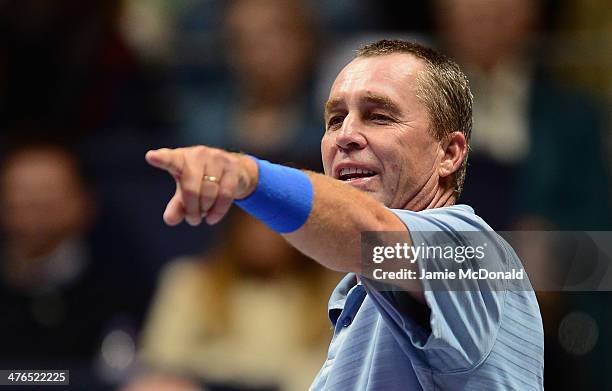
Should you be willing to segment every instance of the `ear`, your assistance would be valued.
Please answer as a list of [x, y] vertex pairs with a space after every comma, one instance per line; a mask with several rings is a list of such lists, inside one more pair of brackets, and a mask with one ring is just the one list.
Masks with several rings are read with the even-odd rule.
[[447, 138], [443, 141], [442, 146], [444, 154], [439, 166], [439, 175], [442, 179], [450, 176], [454, 173], [459, 170], [467, 154], [468, 148], [464, 134], [458, 131], [450, 133]]

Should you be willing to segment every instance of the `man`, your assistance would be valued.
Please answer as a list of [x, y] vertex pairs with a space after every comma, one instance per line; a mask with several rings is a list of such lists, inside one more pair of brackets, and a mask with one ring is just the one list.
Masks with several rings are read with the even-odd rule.
[[[405, 285], [388, 284], [386, 289], [377, 289], [361, 262], [361, 232], [405, 232], [409, 242], [435, 244], [424, 232], [437, 231], [461, 239], [467, 231], [493, 231], [468, 205], [454, 205], [463, 185], [470, 132], [472, 99], [466, 78], [455, 63], [432, 50], [410, 42], [382, 40], [362, 48], [357, 57], [342, 70], [333, 84], [325, 110], [326, 129], [321, 146], [325, 175], [299, 171], [246, 156], [201, 146], [181, 149], [150, 151], [146, 156], [150, 164], [169, 171], [177, 182], [177, 190], [164, 212], [164, 220], [172, 226], [185, 219], [190, 225], [218, 223], [234, 202], [282, 234], [294, 246], [327, 268], [348, 273], [331, 296], [329, 314], [335, 329], [327, 360], [310, 389], [314, 390], [543, 389], [543, 336], [538, 304], [532, 291], [505, 285], [500, 290], [433, 290], [427, 280], [405, 281]], [[502, 267], [521, 263], [504, 241], [497, 240], [496, 249], [504, 258], [489, 257]]]
[[0, 305], [3, 309], [3, 320], [0, 324], [0, 366], [7, 368], [69, 368], [71, 372], [70, 382], [74, 389], [97, 389], [109, 381], [108, 373], [119, 374], [123, 368], [117, 368], [113, 356], [101, 353], [115, 349], [135, 337], [128, 332], [137, 328], [143, 317], [150, 292], [138, 264], [139, 258], [122, 243], [113, 241], [122, 237], [115, 226], [112, 233], [105, 230], [100, 205], [96, 203], [78, 157], [64, 146], [41, 141], [16, 144], [6, 151], [0, 164], [0, 225], [3, 235], [0, 247]]

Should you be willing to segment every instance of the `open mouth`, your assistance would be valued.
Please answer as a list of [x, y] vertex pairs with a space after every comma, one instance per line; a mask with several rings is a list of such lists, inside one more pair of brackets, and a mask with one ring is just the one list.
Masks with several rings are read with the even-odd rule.
[[374, 171], [369, 170], [360, 168], [351, 167], [342, 168], [339, 172], [338, 177], [341, 181], [350, 182], [359, 179], [368, 178], [377, 175]]

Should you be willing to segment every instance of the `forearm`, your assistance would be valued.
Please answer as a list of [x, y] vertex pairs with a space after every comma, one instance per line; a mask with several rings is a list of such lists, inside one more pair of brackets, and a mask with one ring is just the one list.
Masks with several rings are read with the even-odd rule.
[[361, 273], [361, 233], [368, 231], [406, 231], [406, 227], [394, 214], [373, 198], [337, 180], [316, 173], [308, 172], [307, 174], [312, 184], [314, 192], [313, 207], [305, 223], [297, 230], [283, 236], [295, 247], [327, 268], [338, 271]]

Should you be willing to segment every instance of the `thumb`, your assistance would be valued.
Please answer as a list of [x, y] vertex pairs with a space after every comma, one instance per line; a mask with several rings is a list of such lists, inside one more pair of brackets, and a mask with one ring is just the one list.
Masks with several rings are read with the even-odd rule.
[[185, 209], [182, 200], [181, 192], [177, 188], [177, 191], [168, 203], [163, 215], [163, 219], [165, 223], [171, 226], [174, 226], [180, 223], [185, 217]]

